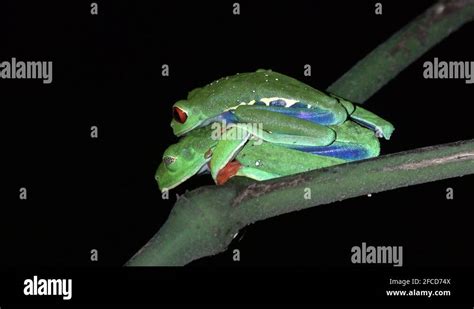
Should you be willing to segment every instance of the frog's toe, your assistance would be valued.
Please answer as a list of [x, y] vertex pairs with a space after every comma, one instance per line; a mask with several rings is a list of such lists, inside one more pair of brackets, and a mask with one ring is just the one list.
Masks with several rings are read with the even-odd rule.
[[375, 132], [377, 137], [382, 138], [382, 137], [386, 139], [387, 140], [389, 140], [394, 130], [394, 127], [390, 125], [388, 125], [381, 127], [382, 128], [377, 127]]

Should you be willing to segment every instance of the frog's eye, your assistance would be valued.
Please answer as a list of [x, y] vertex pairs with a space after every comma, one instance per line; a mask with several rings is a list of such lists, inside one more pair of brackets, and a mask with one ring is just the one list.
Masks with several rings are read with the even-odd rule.
[[183, 110], [180, 108], [175, 106], [174, 108], [173, 106], [173, 118], [178, 122], [182, 124], [187, 120], [187, 113]]
[[175, 162], [176, 161], [176, 157], [168, 156], [164, 156], [163, 158], [163, 162], [164, 162], [166, 166], [168, 166]]

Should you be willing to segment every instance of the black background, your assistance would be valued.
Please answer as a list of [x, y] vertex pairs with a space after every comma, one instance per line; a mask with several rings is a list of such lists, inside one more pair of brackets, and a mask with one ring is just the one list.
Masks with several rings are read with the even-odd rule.
[[[0, 266], [19, 282], [35, 272], [74, 269], [82, 279], [97, 274], [89, 270], [85, 276], [80, 269], [96, 268], [101, 277], [110, 266], [110, 276], [119, 276], [125, 286], [133, 286], [119, 268], [156, 232], [166, 219], [176, 199], [162, 200], [153, 176], [165, 148], [176, 141], [170, 127], [172, 103], [185, 97], [188, 91], [223, 76], [265, 68], [287, 74], [320, 89], [326, 88], [366, 54], [431, 5], [433, 1], [383, 1], [383, 16], [374, 15], [374, 1], [241, 1], [241, 16], [232, 15], [232, 1], [148, 3], [99, 1], [99, 16], [90, 15], [90, 2], [38, 2], [6, 1], [0, 15], [1, 60], [53, 61], [53, 84], [45, 85], [39, 80], [0, 80], [4, 165], [2, 197]], [[374, 288], [385, 284], [393, 266], [354, 266], [350, 260], [352, 246], [361, 244], [403, 246], [405, 275], [423, 271], [430, 275], [472, 273], [473, 263], [471, 200], [473, 176], [466, 176], [352, 199], [270, 219], [246, 228], [225, 253], [192, 262], [200, 270], [186, 270], [186, 278], [219, 278], [219, 286], [243, 287], [236, 278], [252, 281], [257, 277], [264, 283], [280, 279], [283, 286], [288, 283], [288, 301], [308, 301], [308, 294], [293, 284], [304, 277], [355, 278], [346, 282], [344, 292], [365, 289], [364, 300], [383, 298], [383, 292]], [[394, 124], [396, 128], [391, 140], [382, 142], [382, 154], [472, 138], [472, 86], [461, 80], [427, 80], [423, 78], [423, 61], [432, 60], [471, 61], [474, 49], [472, 44], [473, 24], [454, 33], [419, 59], [366, 102], [366, 107]], [[209, 176], [196, 177], [173, 192], [180, 194], [204, 184], [212, 184]], [[241, 262], [233, 262], [231, 252], [235, 247], [241, 250]], [[18, 200], [19, 187], [28, 188], [28, 200]], [[90, 139], [91, 125], [99, 126], [99, 139]], [[161, 64], [170, 65], [170, 77], [161, 77]], [[99, 250], [99, 262], [90, 262], [90, 249]], [[303, 76], [304, 64], [312, 64], [312, 77]], [[454, 200], [446, 200], [447, 187], [454, 188]], [[312, 302], [325, 295], [312, 289]], [[194, 301], [190, 299], [174, 299], [167, 295], [166, 302]], [[154, 287], [160, 285], [150, 274], [147, 279]], [[226, 272], [241, 269], [235, 277]], [[470, 283], [458, 289], [473, 288]], [[87, 288], [80, 297], [87, 297]], [[155, 275], [159, 270], [148, 270]]]

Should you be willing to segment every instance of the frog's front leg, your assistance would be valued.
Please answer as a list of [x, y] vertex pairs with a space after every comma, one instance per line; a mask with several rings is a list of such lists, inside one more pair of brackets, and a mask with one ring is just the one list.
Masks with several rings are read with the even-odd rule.
[[[225, 137], [229, 137], [232, 136], [232, 138], [223, 138], [219, 141], [215, 147], [212, 152], [212, 157], [209, 163], [209, 167], [211, 172], [211, 175], [217, 184], [223, 183], [220, 178], [225, 178], [224, 182], [229, 178], [233, 176], [228, 177], [227, 175], [221, 174], [219, 176], [219, 173], [236, 155], [243, 147], [250, 138], [251, 134], [248, 130], [244, 130], [242, 125], [235, 125], [225, 131]], [[225, 172], [229, 172], [228, 168]], [[235, 169], [229, 169], [233, 171]]]

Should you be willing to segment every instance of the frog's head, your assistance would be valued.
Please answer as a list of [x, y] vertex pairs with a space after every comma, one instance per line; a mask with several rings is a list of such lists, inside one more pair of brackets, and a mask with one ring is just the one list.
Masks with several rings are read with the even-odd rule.
[[217, 116], [223, 112], [219, 109], [212, 106], [207, 106], [204, 110], [202, 106], [206, 106], [205, 101], [203, 104], [197, 100], [180, 100], [174, 104], [172, 109], [173, 117], [171, 125], [173, 132], [176, 136], [180, 136], [184, 135], [193, 130], [207, 125], [212, 122]]
[[216, 117], [223, 112], [222, 107], [218, 104], [208, 104], [211, 97], [215, 96], [215, 88], [210, 85], [205, 87], [197, 88], [189, 92], [186, 100], [177, 101], [172, 108], [172, 118], [171, 126], [175, 135], [179, 136], [187, 134], [188, 132], [197, 128], [202, 127], [210, 123], [214, 117]]
[[156, 172], [155, 177], [161, 191], [169, 190], [179, 185], [194, 175], [207, 170], [207, 164], [211, 157], [212, 149], [216, 142], [211, 139], [208, 129], [201, 128], [184, 137], [177, 143], [172, 145], [166, 149], [163, 155], [162, 160]]
[[201, 126], [207, 117], [205, 117], [196, 109], [196, 105], [192, 104], [192, 101], [186, 100], [180, 100], [173, 105], [172, 110], [172, 114], [173, 118], [171, 124], [173, 132], [176, 136], [181, 136], [194, 129]]
[[174, 188], [202, 170], [206, 168], [209, 158], [206, 158], [205, 152], [200, 154], [190, 148], [181, 148], [179, 144], [173, 144], [165, 152], [161, 163], [155, 175], [155, 178], [158, 183], [159, 187], [162, 192]]

